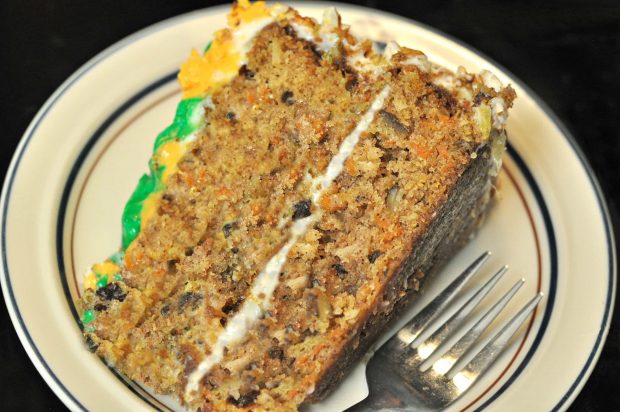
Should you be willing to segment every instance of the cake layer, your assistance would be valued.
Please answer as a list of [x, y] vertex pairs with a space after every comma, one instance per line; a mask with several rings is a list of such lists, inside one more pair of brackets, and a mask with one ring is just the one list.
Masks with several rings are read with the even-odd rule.
[[[163, 393], [173, 394], [193, 410], [294, 410], [303, 403], [319, 400], [337, 383], [399, 309], [415, 296], [422, 278], [436, 270], [463, 243], [478, 224], [491, 196], [505, 140], [502, 129], [515, 92], [500, 88], [490, 74], [472, 75], [462, 70], [455, 74], [430, 64], [422, 53], [390, 44], [381, 55], [370, 41], [359, 41], [350, 35], [335, 12], [329, 12], [322, 26], [289, 10], [279, 8], [277, 17], [260, 24], [239, 63], [237, 73], [214, 87], [197, 72], [182, 78], [190, 98], [201, 97], [199, 128], [188, 141], [174, 136], [166, 142], [184, 144], [176, 163], [160, 168], [163, 157], [157, 153], [150, 167], [168, 172], [148, 206], [152, 208], [117, 264], [121, 277], [85, 291], [82, 304], [89, 317], [85, 331], [91, 349], [124, 374]], [[243, 28], [243, 11], [266, 8], [241, 2], [233, 10], [232, 25]], [[224, 53], [216, 47], [205, 52], [203, 59], [214, 64], [208, 53]], [[231, 32], [223, 31], [217, 38], [223, 43]], [[203, 64], [195, 54], [188, 64]]]

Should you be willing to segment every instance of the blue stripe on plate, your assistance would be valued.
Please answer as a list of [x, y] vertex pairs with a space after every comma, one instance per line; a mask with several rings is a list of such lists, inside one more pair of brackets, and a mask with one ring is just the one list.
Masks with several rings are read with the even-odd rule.
[[608, 282], [609, 286], [607, 290], [605, 309], [600, 328], [596, 338], [594, 346], [589, 355], [586, 362], [574, 382], [563, 396], [553, 408], [552, 411], [556, 411], [561, 410], [564, 405], [573, 395], [578, 388], [589, 374], [589, 371], [602, 348], [608, 330], [615, 299], [617, 267], [617, 261], [615, 241], [609, 213], [602, 190], [589, 163], [570, 132], [561, 122], [544, 102], [526, 86], [521, 85], [532, 95], [539, 105], [552, 120], [566, 138], [584, 168], [595, 193], [600, 212], [603, 218], [604, 224], [607, 249], [609, 270], [608, 275]]
[[554, 305], [557, 290], [558, 272], [558, 259], [556, 239], [552, 221], [549, 211], [541, 191], [531, 172], [522, 158], [511, 144], [507, 144], [507, 151], [523, 174], [533, 194], [540, 209], [548, 238], [548, 242], [550, 263], [550, 282], [548, 294], [546, 299], [545, 310], [539, 330], [530, 348], [522, 361], [503, 385], [496, 391], [481, 405], [475, 410], [482, 410], [500, 396], [518, 377], [522, 372], [530, 361], [537, 349], [547, 329]]
[[79, 322], [80, 316], [72, 302], [70, 290], [66, 278], [66, 271], [64, 259], [63, 230], [65, 223], [66, 210], [73, 185], [86, 158], [94, 146], [109, 127], [121, 116], [139, 101], [149, 94], [166, 84], [176, 79], [177, 72], [176, 71], [161, 78], [150, 84], [131, 97], [115, 110], [97, 129], [87, 141], [84, 147], [80, 152], [72, 168], [71, 169], [63, 190], [59, 206], [59, 213], [57, 222], [56, 237], [57, 247], [56, 254], [64, 293], [70, 303], [70, 306], [73, 317]]
[[[111, 125], [122, 115], [138, 102], [151, 93], [166, 84], [175, 80], [178, 72], [175, 71], [151, 83], [131, 97], [116, 109], [112, 113], [96, 130], [88, 140], [78, 156], [70, 172], [63, 190], [59, 207], [56, 235], [56, 252], [60, 278], [64, 294], [78, 327], [82, 328], [80, 317], [73, 301], [68, 283], [64, 259], [64, 231], [67, 205], [76, 179], [84, 162], [95, 145]], [[171, 410], [156, 398], [146, 392], [137, 384], [121, 375], [113, 368], [106, 365], [119, 380], [136, 395], [158, 411]]]

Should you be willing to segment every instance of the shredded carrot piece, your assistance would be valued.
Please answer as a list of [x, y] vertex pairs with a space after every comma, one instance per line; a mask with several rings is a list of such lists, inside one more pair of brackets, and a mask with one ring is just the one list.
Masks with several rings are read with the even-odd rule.
[[332, 212], [338, 211], [346, 209], [348, 204], [346, 201], [342, 201], [335, 195], [333, 195], [326, 193], [321, 196], [319, 201], [320, 205], [321, 205], [322, 209]]
[[216, 192], [216, 194], [218, 197], [227, 198], [232, 192], [229, 188], [225, 187], [220, 187]]
[[386, 217], [377, 215], [376, 217], [375, 215], [374, 221], [376, 225], [383, 229], [387, 229], [391, 224], [392, 222]]
[[246, 100], [248, 104], [253, 105], [256, 101], [256, 95], [254, 90], [249, 90], [247, 93]]
[[165, 275], [166, 273], [166, 271], [162, 269], [159, 269], [153, 272], [153, 274], [154, 277], [161, 277]]
[[257, 203], [253, 203], [251, 207], [252, 212], [254, 215], [258, 215], [261, 211], [263, 209], [261, 205]]
[[395, 229], [384, 234], [383, 236], [383, 240], [387, 242], [388, 242], [402, 235], [404, 231], [401, 225], [397, 224]]
[[431, 156], [431, 151], [426, 147], [419, 143], [413, 142], [412, 141], [411, 146], [412, 148], [418, 156], [426, 160]]
[[294, 169], [290, 171], [289, 175], [289, 179], [293, 182], [297, 182], [300, 177], [301, 177], [301, 173], [299, 169]]
[[284, 159], [288, 154], [288, 153], [285, 149], [281, 150], [278, 156], [278, 157], [280, 161]]
[[188, 187], [191, 187], [195, 185], [195, 181], [193, 175], [189, 174], [185, 174], [184, 178], [185, 182]]
[[352, 176], [356, 176], [357, 174], [357, 169], [355, 161], [350, 157], [345, 161], [345, 169], [348, 174]]

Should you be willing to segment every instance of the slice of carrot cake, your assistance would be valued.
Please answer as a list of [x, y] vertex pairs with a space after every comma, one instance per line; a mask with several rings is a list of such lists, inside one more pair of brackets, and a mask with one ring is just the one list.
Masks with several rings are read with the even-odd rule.
[[204, 53], [193, 51], [178, 75], [184, 95], [172, 125], [157, 137], [149, 173], [142, 177], [124, 212], [122, 251], [92, 268], [86, 279], [82, 306], [84, 331], [89, 347], [114, 368], [160, 393], [173, 394], [190, 410], [295, 410], [303, 403], [319, 401], [340, 381], [352, 363], [359, 359], [393, 316], [415, 297], [422, 278], [437, 270], [468, 238], [478, 225], [490, 200], [505, 144], [504, 124], [515, 93], [489, 73], [470, 74], [461, 69], [454, 73], [430, 63], [421, 52], [391, 43], [381, 50], [371, 41], [355, 39], [334, 9], [327, 9], [321, 24], [285, 6], [239, 1], [234, 4], [225, 29], [217, 32]]

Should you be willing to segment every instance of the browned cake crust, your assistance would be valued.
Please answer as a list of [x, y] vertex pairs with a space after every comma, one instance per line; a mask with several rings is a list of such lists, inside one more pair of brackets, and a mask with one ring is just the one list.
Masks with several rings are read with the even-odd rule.
[[[488, 170], [494, 166], [489, 145], [485, 145], [479, 149], [477, 158], [470, 164], [452, 189], [445, 202], [439, 209], [427, 232], [417, 243], [413, 253], [407, 257], [385, 288], [380, 300], [382, 304], [382, 310], [366, 313], [366, 318], [361, 318], [357, 333], [335, 358], [334, 363], [321, 379], [321, 383], [306, 401], [313, 402], [321, 400], [334, 389], [356, 360], [363, 356], [372, 344], [377, 336], [389, 326], [390, 321], [398, 316], [416, 297], [418, 290], [417, 286], [438, 272], [443, 266], [471, 237], [482, 222], [492, 197], [488, 184]], [[408, 288], [411, 283], [416, 286]]]
[[[97, 310], [92, 332], [86, 334], [97, 354], [128, 377], [144, 383], [161, 393], [173, 394], [193, 410], [294, 410], [302, 403], [320, 400], [339, 382], [353, 362], [360, 358], [391, 318], [415, 296], [422, 278], [436, 271], [462, 245], [477, 226], [488, 203], [504, 142], [502, 133], [491, 128], [491, 100], [500, 96], [509, 107], [515, 95], [510, 88], [498, 92], [473, 75], [451, 75], [459, 84], [452, 90], [438, 83], [448, 72], [407, 63], [421, 53], [404, 48], [393, 56], [389, 67], [376, 77], [350, 65], [350, 50], [342, 44], [328, 52], [319, 52], [313, 43], [300, 38], [285, 20], [269, 24], [257, 36], [239, 75], [212, 95], [213, 105], [205, 110], [206, 127], [181, 160], [177, 172], [170, 177], [156, 213], [126, 252], [122, 269], [123, 282], [113, 283], [109, 294], [87, 291], [82, 306]], [[242, 305], [256, 277], [289, 237], [292, 222], [314, 213], [321, 216], [291, 249], [269, 307], [239, 343], [227, 347], [223, 359], [202, 378], [198, 396], [188, 399], [183, 395], [188, 377], [210, 353], [219, 335]], [[345, 164], [344, 170], [315, 205], [310, 200], [311, 180], [322, 174], [347, 135], [355, 128], [375, 97], [389, 85], [390, 94]], [[371, 50], [371, 42], [360, 45], [351, 37], [348, 42]], [[112, 293], [120, 293], [124, 299], [115, 299]], [[350, 37], [343, 28], [342, 38]]]

